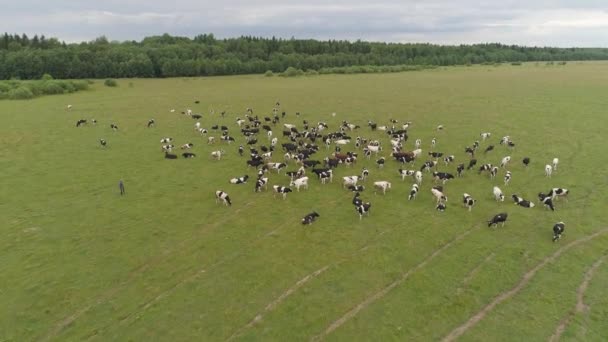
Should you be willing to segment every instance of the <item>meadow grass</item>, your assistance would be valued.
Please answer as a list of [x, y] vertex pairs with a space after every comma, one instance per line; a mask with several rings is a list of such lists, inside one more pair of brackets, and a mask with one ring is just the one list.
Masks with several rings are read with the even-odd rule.
[[[537, 271], [522, 289], [498, 305], [460, 337], [464, 340], [547, 340], [576, 304], [577, 290], [590, 266], [605, 254], [608, 241], [605, 196], [608, 179], [605, 131], [608, 126], [608, 63], [570, 63], [565, 66], [490, 66], [456, 67], [397, 74], [330, 75], [296, 78], [267, 78], [262, 75], [230, 77], [118, 80], [119, 87], [109, 89], [98, 82], [88, 91], [21, 101], [0, 101], [0, 207], [2, 215], [0, 234], [0, 341], [53, 340], [309, 340], [316, 337], [332, 340], [441, 340], [500, 295], [515, 287], [526, 273], [571, 242], [601, 232], [597, 237], [573, 246]], [[435, 150], [456, 155], [456, 163], [438, 170], [455, 173], [456, 164], [469, 160], [463, 151], [485, 132], [492, 132], [493, 152], [477, 155], [478, 161], [498, 164], [503, 156], [511, 155], [512, 184], [504, 186], [502, 169], [495, 181], [471, 171], [447, 184], [448, 210], [437, 213], [429, 190], [433, 182], [427, 173], [416, 201], [406, 201], [413, 180], [400, 181], [397, 163], [389, 159], [383, 170], [361, 157], [354, 168], [338, 167], [332, 184], [323, 185], [310, 175], [310, 189], [290, 194], [286, 200], [273, 198], [272, 191], [253, 193], [254, 181], [244, 185], [228, 185], [229, 178], [256, 174], [236, 152], [243, 140], [234, 121], [251, 106], [258, 115], [268, 117], [277, 99], [287, 114], [280, 124], [325, 121], [333, 132], [343, 119], [363, 126], [351, 135], [382, 139], [387, 158], [388, 137], [365, 126], [369, 119], [385, 125], [392, 118], [413, 123], [405, 149], [411, 150], [415, 138], [422, 138], [425, 155], [434, 136], [439, 141]], [[584, 297], [589, 311], [574, 314], [562, 337], [567, 340], [605, 340], [608, 334], [604, 287], [608, 274], [606, 264], [599, 267]], [[360, 221], [351, 204], [352, 194], [340, 187], [341, 176], [358, 174], [364, 165], [372, 171], [362, 198], [373, 203], [370, 215]], [[202, 127], [227, 124], [238, 143], [209, 145], [194, 129], [195, 121], [179, 113], [187, 108], [203, 114]], [[175, 138], [175, 145], [193, 142], [196, 159], [164, 160], [158, 140], [167, 136]], [[562, 186], [572, 191], [568, 202], [559, 200], [553, 213], [539, 206], [536, 193]], [[493, 201], [492, 186], [498, 184], [509, 197], [513, 192], [538, 204], [530, 209]], [[485, 221], [502, 210], [510, 215], [505, 228], [489, 229]], [[384, 196], [372, 193], [372, 181], [390, 180], [394, 187]], [[231, 194], [233, 207], [216, 206], [213, 193], [220, 189]], [[553, 223], [566, 221], [566, 233], [560, 242], [551, 243]], [[322, 215], [312, 226], [302, 227], [299, 219], [314, 209]], [[479, 201], [470, 213], [459, 204], [464, 191]], [[559, 157], [560, 166], [551, 179], [544, 177], [544, 165]], [[512, 152], [497, 143], [506, 134], [517, 144]], [[221, 161], [212, 161], [209, 152], [223, 147], [228, 153]], [[270, 184], [288, 185], [288, 177], [271, 173]], [[97, 118], [99, 124], [76, 128], [76, 120]], [[125, 181], [126, 196], [119, 196], [118, 179]], [[527, 171], [520, 162], [525, 155], [533, 159]], [[312, 159], [323, 159], [329, 152], [323, 147]], [[149, 118], [156, 119], [156, 128], [145, 127]], [[108, 141], [107, 149], [98, 145], [100, 137]], [[446, 127], [441, 133], [434, 129], [439, 123]], [[118, 125], [118, 132], [110, 130], [110, 122]], [[272, 160], [283, 161], [279, 150]], [[259, 142], [268, 145], [264, 134]]]

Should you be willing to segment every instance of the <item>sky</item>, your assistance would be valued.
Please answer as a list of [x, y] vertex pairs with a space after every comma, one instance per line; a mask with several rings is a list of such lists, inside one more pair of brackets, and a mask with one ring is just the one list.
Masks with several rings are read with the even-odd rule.
[[89, 41], [103, 35], [112, 40], [140, 40], [144, 37], [166, 33], [192, 37], [197, 34], [212, 33], [218, 38], [235, 37], [242, 35], [307, 39], [337, 39], [397, 42], [424, 42], [453, 45], [495, 42], [531, 46], [580, 47], [608, 47], [608, 0], [504, 0], [498, 1], [476, 0], [366, 0], [325, 1], [321, 0], [296, 1], [284, 0], [170, 0], [24, 0], [16, 1], [0, 0], [0, 32], [40, 34], [69, 42]]

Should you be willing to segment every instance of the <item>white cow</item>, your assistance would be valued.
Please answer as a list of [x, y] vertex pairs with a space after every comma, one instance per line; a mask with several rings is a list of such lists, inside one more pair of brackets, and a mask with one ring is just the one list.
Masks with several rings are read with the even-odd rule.
[[391, 183], [387, 181], [376, 181], [378, 182], [374, 182], [374, 187], [380, 190], [382, 190], [382, 193], [385, 194], [387, 190], [387, 189], [391, 189]]
[[546, 177], [551, 177], [553, 169], [554, 168], [550, 165], [548, 163], [545, 167], [545, 173]]
[[355, 185], [356, 187], [359, 177], [357, 176], [347, 176], [343, 177], [343, 187], [345, 187], [345, 188], [351, 185]]
[[308, 191], [308, 179], [310, 179], [306, 176], [291, 181], [290, 186], [295, 186], [298, 192], [299, 192], [300, 187], [303, 187], [307, 189]]

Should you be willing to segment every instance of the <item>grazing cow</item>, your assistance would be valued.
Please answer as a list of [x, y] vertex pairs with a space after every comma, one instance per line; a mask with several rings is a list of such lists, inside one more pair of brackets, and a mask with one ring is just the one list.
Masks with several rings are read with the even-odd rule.
[[512, 198], [517, 205], [527, 208], [532, 208], [536, 205], [533, 202], [526, 200], [522, 198], [515, 194], [514, 195], [513, 193]]
[[262, 186], [263, 187], [266, 189], [267, 189], [268, 183], [268, 178], [266, 177], [259, 177], [256, 182], [256, 183], [254, 191], [257, 192], [261, 191]]
[[422, 181], [422, 172], [420, 171], [416, 171], [414, 175], [415, 180], [418, 185], [421, 185]]
[[154, 119], [150, 119], [147, 124], [147, 126], [148, 128], [155, 125], [155, 121]]
[[106, 147], [107, 145], [107, 144], [106, 140], [102, 139], [100, 139], [100, 144], [102, 147]]
[[457, 175], [458, 177], [462, 177], [462, 174], [465, 168], [464, 163], [463, 165], [462, 163], [458, 165], [456, 171], [457, 171]]
[[530, 158], [528, 157], [524, 157], [522, 161], [525, 167], [527, 167], [528, 166], [530, 162]]
[[[235, 139], [234, 138], [227, 135], [225, 135], [220, 137], [221, 140], [226, 142], [230, 145], [231, 143], [235, 141]], [[212, 138], [214, 137], [209, 137]]]
[[429, 156], [430, 156], [434, 158], [438, 158], [442, 157], [444, 153], [440, 152], [428, 152]]
[[357, 185], [357, 184], [359, 177], [357, 176], [347, 176], [343, 177], [343, 187], [345, 188], [348, 186], [353, 185]]
[[350, 141], [349, 139], [340, 139], [333, 142], [337, 145], [345, 145], [351, 142]]
[[216, 203], [218, 203], [219, 200], [223, 201], [224, 205], [229, 206], [231, 206], [231, 200], [228, 194], [220, 190], [219, 190], [215, 192]]
[[363, 168], [361, 174], [361, 180], [364, 181], [366, 180], [369, 175], [369, 170], [367, 168]]
[[553, 158], [552, 163], [553, 170], [557, 171], [557, 168], [559, 163], [559, 159], [557, 158]]
[[506, 167], [506, 165], [510, 162], [511, 158], [510, 156], [506, 156], [501, 160], [500, 167], [502, 168]]
[[186, 153], [182, 153], [182, 156], [185, 158], [192, 158], [196, 157], [196, 154], [188, 152], [184, 152]]
[[436, 144], [437, 141], [436, 138], [432, 138], [431, 143], [431, 147], [434, 148]]
[[551, 196], [552, 199], [563, 197], [566, 199], [569, 194], [569, 190], [565, 188], [553, 188], [549, 191], [548, 196]]
[[447, 205], [443, 202], [438, 202], [436, 206], [436, 210], [441, 211], [439, 212], [443, 212], [447, 209]]
[[496, 166], [494, 166], [490, 171], [490, 178], [493, 179], [495, 178], [498, 172], [499, 168]]
[[560, 221], [553, 226], [553, 237], [552, 241], [554, 242], [560, 239], [561, 239], [561, 235], [563, 234], [565, 229], [565, 223]]
[[358, 192], [356, 192], [352, 200], [352, 204], [356, 207], [360, 206], [363, 202], [360, 198], [360, 193]]
[[192, 143], [188, 143], [181, 146], [182, 151], [184, 149], [191, 149], [194, 145]]
[[220, 160], [223, 155], [225, 155], [225, 151], [223, 150], [219, 150], [211, 152], [211, 157], [216, 160]]
[[452, 174], [443, 172], [433, 172], [433, 176], [435, 180], [436, 181], [441, 180], [443, 183], [444, 184], [449, 180], [454, 178], [454, 176]]
[[378, 168], [383, 168], [385, 163], [385, 157], [381, 157], [380, 159], [376, 160], [376, 165], [377, 163]]
[[555, 211], [555, 210], [551, 196], [543, 194], [544, 193], [538, 193], [539, 201], [544, 205], [546, 209], [550, 209], [551, 211]]
[[208, 137], [207, 143], [210, 144], [214, 144], [215, 142], [215, 137], [211, 136], [212, 137]]
[[510, 138], [510, 136], [505, 136], [501, 138], [500, 143], [501, 145], [506, 144], [510, 141], [511, 141]]
[[485, 133], [481, 133], [480, 135], [483, 141], [484, 139], [484, 142], [487, 138], [491, 137], [491, 133], [487, 132]]
[[245, 184], [250, 176], [246, 175], [244, 176], [230, 179], [229, 183], [230, 182], [232, 184]]
[[426, 161], [421, 167], [420, 171], [425, 171], [430, 172], [432, 168], [436, 167], [437, 163], [436, 161]]
[[479, 168], [479, 169], [478, 173], [480, 174], [485, 171], [491, 171], [493, 167], [492, 164], [485, 164], [483, 165]]
[[421, 147], [422, 141], [421, 139], [416, 139], [415, 142], [415, 148], [417, 149]]
[[366, 214], [369, 216], [369, 212], [371, 207], [371, 203], [367, 202], [365, 203], [361, 203], [358, 207], [357, 205], [356, 210], [360, 217], [360, 221], [365, 213]]
[[463, 196], [463, 205], [466, 207], [468, 207], [468, 210], [471, 211], [476, 202], [476, 200], [471, 197], [468, 193], [464, 193]]
[[290, 186], [295, 186], [298, 192], [299, 192], [300, 187], [303, 187], [308, 190], [308, 177], [304, 176], [304, 177], [299, 178], [291, 181]]
[[374, 186], [376, 189], [381, 190], [384, 195], [388, 189], [391, 189], [391, 183], [387, 181], [376, 181], [378, 182], [374, 182]]
[[492, 151], [494, 149], [494, 145], [490, 145], [484, 150], [484, 154], [485, 153]]
[[447, 165], [445, 166], [449, 165], [449, 163], [453, 162], [455, 160], [455, 156], [454, 155], [450, 155], [448, 156], [443, 159], [445, 164]]
[[167, 137], [166, 138], [162, 138], [160, 141], [161, 144], [165, 143], [169, 143], [173, 141], [173, 138]]
[[432, 193], [435, 198], [436, 198], [437, 202], [438, 203], [443, 202], [447, 202], [447, 196], [444, 195], [443, 191], [443, 187], [433, 187], [431, 190]]
[[493, 194], [496, 201], [504, 202], [505, 197], [502, 191], [499, 187], [495, 186], [493, 188]]
[[165, 152], [165, 154], [164, 158], [167, 159], [177, 159], [177, 155], [173, 154], [168, 153], [170, 152]]
[[277, 171], [277, 174], [288, 165], [284, 163], [267, 163], [266, 165], [269, 169], [273, 169]]
[[502, 223], [503, 228], [506, 221], [507, 221], [508, 215], [507, 213], [500, 213], [496, 215], [492, 218], [492, 219], [488, 221], [488, 227], [495, 226], [493, 227], [497, 227], [499, 223]]
[[547, 164], [545, 167], [545, 173], [546, 177], [551, 177], [553, 169], [551, 165]]
[[465, 147], [465, 153], [469, 154], [470, 157], [473, 158], [475, 153], [475, 149], [470, 147]]
[[350, 185], [349, 187], [348, 185], [348, 190], [349, 190], [353, 192], [363, 192], [365, 189], [366, 188], [362, 185]]
[[308, 225], [313, 223], [319, 216], [319, 214], [313, 211], [313, 212], [306, 215], [302, 220], [302, 224], [304, 225]]
[[406, 177], [410, 176], [414, 176], [416, 172], [416, 170], [405, 170], [400, 168], [398, 171], [401, 176], [403, 182], [403, 179], [404, 181]]
[[469, 162], [467, 169], [468, 170], [472, 169], [477, 164], [477, 160], [475, 159], [471, 159]]
[[440, 124], [441, 125], [438, 125], [436, 129], [439, 131], [443, 130], [444, 128], [444, 126]]
[[70, 104], [68, 104], [66, 108], [68, 111], [72, 109], [72, 105]]
[[508, 147], [512, 149], [513, 148], [515, 147], [515, 143], [511, 141], [508, 141], [507, 143]]
[[508, 185], [512, 177], [511, 171], [507, 171], [504, 177], [504, 180], [505, 186]]
[[91, 120], [93, 124], [96, 124], [97, 122], [97, 120], [95, 119], [93, 119]]
[[282, 194], [284, 201], [286, 198], [288, 193], [292, 192], [292, 190], [290, 188], [282, 186], [276, 185], [273, 186], [273, 187], [275, 195], [278, 194]]
[[110, 126], [112, 130], [113, 129], [115, 131], [119, 130], [118, 129], [118, 126], [112, 123]]
[[87, 123], [87, 120], [85, 119], [81, 119], [77, 121], [76, 126], [76, 127], [80, 127], [79, 126]]
[[337, 168], [340, 161], [339, 160], [334, 158], [330, 158], [326, 157], [324, 160], [325, 167], [326, 166], [330, 168]]
[[408, 197], [408, 201], [409, 200], [415, 199], [417, 194], [419, 190], [419, 185], [417, 184], [413, 184], [409, 195]]
[[174, 145], [173, 144], [169, 144], [167, 145], [163, 145], [161, 146], [161, 150], [165, 152], [171, 152], [174, 147]]

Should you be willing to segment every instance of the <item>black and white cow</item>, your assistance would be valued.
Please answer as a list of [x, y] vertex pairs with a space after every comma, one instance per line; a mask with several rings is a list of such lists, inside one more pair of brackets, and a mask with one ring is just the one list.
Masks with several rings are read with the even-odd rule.
[[428, 161], [424, 163], [421, 168], [420, 171], [425, 171], [430, 172], [432, 168], [433, 168], [437, 165], [437, 161]]
[[369, 212], [371, 208], [371, 203], [368, 202], [364, 203], [363, 203], [355, 208], [360, 217], [360, 221], [362, 219], [363, 215], [368, 215], [369, 217]]
[[361, 180], [364, 181], [366, 180], [369, 175], [369, 170], [367, 168], [363, 168], [361, 174]]
[[116, 131], [118, 130], [118, 126], [112, 123], [110, 126], [112, 130]]
[[493, 188], [493, 194], [496, 201], [500, 201], [502, 202], [504, 201], [505, 197], [502, 191], [499, 187], [495, 186]]
[[447, 196], [444, 195], [442, 186], [436, 186], [432, 188], [431, 191], [433, 195], [436, 199], [437, 203], [443, 202], [447, 202]]
[[494, 149], [494, 145], [490, 145], [484, 150], [484, 154], [485, 153], [492, 151]]
[[167, 159], [177, 159], [177, 155], [173, 154], [168, 153], [170, 152], [165, 152], [165, 154], [164, 158]]
[[302, 223], [303, 225], [307, 225], [311, 224], [320, 216], [317, 212], [313, 211], [313, 212], [308, 214], [302, 219]]
[[230, 182], [232, 184], [245, 184], [250, 176], [246, 175], [244, 176], [230, 179], [229, 183]]
[[530, 158], [528, 157], [524, 157], [522, 161], [525, 167], [527, 167], [528, 166], [530, 162]]
[[180, 147], [182, 150], [185, 149], [190, 149], [195, 145], [192, 143], [189, 143], [185, 144]]
[[165, 152], [171, 152], [172, 150], [175, 146], [172, 144], [166, 144], [168, 145], [163, 145], [161, 146], [161, 150]]
[[469, 162], [467, 169], [468, 170], [472, 169], [477, 164], [477, 160], [475, 159], [471, 159]]
[[493, 179], [495, 178], [498, 173], [499, 169], [497, 166], [494, 166], [490, 171], [490, 178]]
[[505, 185], [508, 185], [512, 177], [511, 171], [507, 171], [504, 177], [504, 181]]
[[266, 165], [269, 169], [276, 170], [278, 174], [282, 170], [287, 166], [285, 163], [267, 163]]
[[552, 199], [557, 199], [562, 197], [566, 199], [567, 201], [567, 197], [569, 194], [569, 190], [565, 188], [553, 188], [549, 191], [548, 196], [551, 196]]
[[433, 172], [433, 177], [435, 180], [436, 181], [440, 180], [445, 184], [448, 180], [453, 179], [454, 179], [454, 176], [452, 174], [443, 172]]
[[188, 152], [184, 152], [186, 153], [182, 153], [182, 156], [185, 158], [192, 158], [196, 157], [196, 154], [194, 153]]
[[347, 189], [353, 192], [363, 192], [365, 189], [366, 188], [362, 185], [351, 185], [347, 187]]
[[563, 234], [565, 229], [565, 225], [564, 222], [557, 222], [553, 227], [553, 242], [557, 241], [557, 240], [561, 239], [561, 235]]
[[457, 175], [458, 177], [462, 177], [463, 173], [463, 172], [465, 168], [464, 163], [463, 165], [462, 163], [458, 165], [456, 171], [457, 171]]
[[352, 200], [352, 204], [356, 207], [360, 206], [363, 202], [360, 198], [360, 193], [358, 192], [356, 192]]
[[150, 119], [147, 124], [147, 126], [148, 128], [152, 126], [155, 126], [155, 121], [154, 119]]
[[417, 184], [413, 184], [411, 190], [409, 194], [408, 199], [409, 200], [415, 199], [417, 194], [419, 191], [419, 185]]
[[257, 192], [261, 191], [262, 186], [263, 187], [266, 189], [267, 189], [268, 183], [268, 178], [266, 177], [258, 177], [258, 179], [257, 179], [254, 191]]
[[463, 205], [468, 208], [469, 211], [471, 211], [473, 206], [475, 205], [476, 201], [474, 198], [467, 193], [464, 193], [463, 196]]
[[173, 141], [173, 138], [169, 137], [164, 137], [166, 138], [162, 138], [160, 141], [161, 144], [165, 144], [169, 143]]
[[506, 156], [501, 160], [500, 167], [502, 168], [506, 167], [510, 161], [511, 159], [511, 157], [510, 156]]
[[107, 144], [106, 140], [102, 139], [100, 139], [100, 143], [102, 147], [106, 147], [107, 145]]
[[492, 218], [492, 219], [488, 221], [488, 227], [494, 226], [496, 228], [499, 223], [502, 223], [503, 228], [506, 221], [507, 221], [508, 215], [507, 213], [500, 213], [496, 215]]
[[357, 185], [358, 179], [359, 181], [359, 176], [347, 176], [343, 177], [343, 187], [345, 187], [345, 188], [350, 185]]
[[77, 121], [76, 126], [77, 127], [78, 127], [87, 123], [87, 120], [85, 119], [81, 119]]
[[400, 168], [398, 171], [401, 176], [403, 182], [403, 179], [404, 181], [406, 177], [410, 176], [414, 176], [416, 172], [416, 170], [405, 170]]
[[515, 194], [514, 195], [513, 193], [512, 198], [516, 204], [522, 207], [527, 208], [532, 208], [536, 205], [533, 202], [526, 200], [522, 198]]
[[539, 193], [538, 196], [540, 202], [544, 205], [546, 209], [550, 209], [551, 211], [555, 211], [555, 210], [551, 196], [543, 194], [544, 193]]
[[385, 157], [381, 157], [380, 159], [376, 160], [376, 164], [378, 165], [378, 168], [383, 168], [385, 163]]
[[221, 200], [227, 206], [231, 206], [231, 200], [228, 194], [220, 190], [219, 190], [215, 192], [216, 203]]
[[485, 171], [490, 172], [492, 170], [493, 166], [492, 164], [483, 164], [479, 169], [478, 173], [480, 174]]
[[455, 160], [455, 156], [454, 155], [450, 155], [446, 157], [443, 160], [447, 167], [447, 165], [448, 165]]
[[292, 192], [292, 190], [290, 188], [282, 186], [276, 185], [273, 186], [273, 187], [275, 195], [278, 194], [282, 194], [284, 200], [285, 199], [286, 199], [288, 193]]
[[487, 138], [491, 137], [491, 133], [487, 132], [483, 133], [480, 134], [480, 135], [482, 139], [482, 140], [486, 140]]
[[475, 153], [475, 148], [472, 148], [467, 146], [466, 148], [465, 146], [465, 153], [467, 153], [471, 158], [474, 157]]
[[429, 156], [430, 156], [434, 158], [438, 158], [442, 157], [444, 153], [440, 152], [428, 152]]
[[441, 211], [439, 212], [443, 212], [447, 209], [447, 205], [443, 202], [439, 202], [436, 206], [436, 210]]

